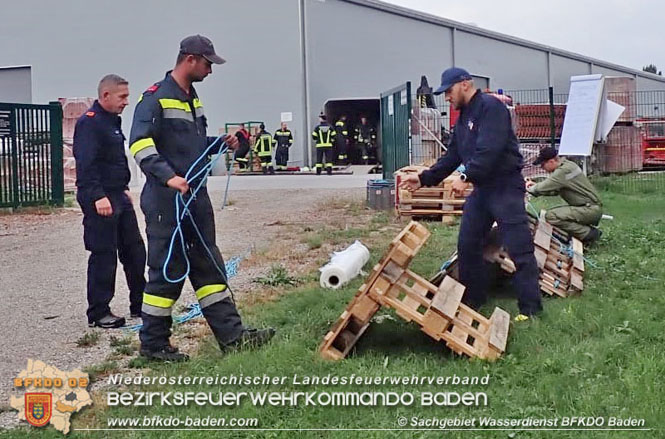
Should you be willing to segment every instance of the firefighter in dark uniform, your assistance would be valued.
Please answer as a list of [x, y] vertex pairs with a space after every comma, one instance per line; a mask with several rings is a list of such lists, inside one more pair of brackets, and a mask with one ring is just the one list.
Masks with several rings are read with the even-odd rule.
[[521, 172], [523, 160], [518, 148], [519, 144], [511, 126], [510, 115], [503, 102], [474, 89], [472, 78], [465, 69], [451, 68], [442, 73], [442, 83], [435, 94], [446, 93], [446, 101], [461, 112], [454, 129], [447, 153], [430, 169], [404, 179], [403, 187], [414, 190], [421, 186], [433, 186], [439, 183], [461, 164], [465, 164], [465, 172], [453, 181], [453, 191], [463, 193], [469, 183], [473, 183], [474, 189], [464, 206], [458, 241], [458, 257], [461, 283], [466, 287], [463, 301], [476, 309], [485, 302], [488, 285], [488, 277], [483, 259], [483, 248], [493, 222], [497, 222], [503, 243], [516, 266], [513, 284], [517, 292], [520, 314], [516, 317], [517, 321], [525, 320], [542, 310], [538, 277], [539, 273], [534, 254], [534, 247], [524, 203], [525, 185]]
[[[215, 228], [213, 212], [207, 190], [204, 185], [189, 205], [188, 214], [181, 225], [186, 248], [177, 245], [173, 246], [169, 265], [164, 267], [173, 231], [176, 226], [175, 197], [179, 191], [188, 201], [191, 188], [199, 186], [202, 176], [189, 182], [184, 178], [188, 171], [193, 175], [206, 164], [207, 157], [190, 170], [204, 152], [215, 139], [206, 136], [207, 122], [202, 104], [192, 84], [203, 80], [211, 71], [212, 63], [221, 64], [225, 61], [217, 55], [210, 40], [200, 34], [183, 39], [174, 70], [167, 73], [165, 78], [144, 92], [135, 110], [130, 139], [130, 150], [147, 178], [141, 197], [141, 208], [145, 214], [148, 243], [148, 255], [149, 277], [144, 296], [142, 309], [143, 325], [140, 332], [141, 354], [149, 358], [165, 361], [180, 361], [188, 358], [169, 343], [172, 309], [181, 292], [185, 280], [173, 282], [187, 270], [183, 252], [187, 252], [190, 264], [189, 280], [194, 288], [203, 314], [221, 348], [255, 346], [266, 342], [274, 335], [274, 330], [249, 330], [243, 326], [228, 286], [222, 256], [215, 243]], [[226, 135], [222, 139], [232, 150], [238, 147], [236, 136]], [[214, 262], [208, 253], [207, 246], [214, 256]], [[197, 226], [201, 236], [197, 234], [193, 224]]]
[[344, 114], [340, 116], [340, 118], [335, 124], [336, 138], [337, 160], [339, 164], [345, 164], [347, 161], [347, 147], [349, 136], [347, 123], [346, 120], [348, 118]]
[[326, 171], [328, 175], [332, 175], [333, 165], [332, 149], [336, 134], [335, 130], [327, 123], [325, 114], [321, 113], [319, 114], [320, 123], [314, 129], [312, 133], [312, 137], [316, 145], [316, 164], [315, 166], [317, 175], [320, 175], [325, 164]]
[[278, 170], [286, 171], [289, 157], [289, 149], [293, 143], [293, 136], [286, 123], [282, 121], [280, 129], [276, 131], [274, 136], [277, 146], [275, 157], [276, 165]]
[[260, 160], [263, 174], [274, 174], [275, 172], [272, 163], [272, 152], [275, 141], [270, 133], [265, 130], [265, 126], [262, 122], [260, 125], [260, 132], [257, 134], [254, 149]]
[[116, 75], [106, 75], [99, 83], [98, 98], [87, 112], [78, 119], [75, 127], [73, 151], [76, 161], [77, 200], [83, 210], [84, 242], [86, 250], [90, 251], [87, 275], [88, 322], [90, 326], [113, 328], [123, 326], [126, 319], [112, 314], [109, 305], [114, 295], [116, 275], [117, 259], [122, 263], [130, 293], [130, 316], [140, 318], [142, 297], [145, 284], [144, 276], [146, 259], [145, 246], [140, 234], [128, 187], [130, 176], [125, 150], [125, 138], [122, 132], [120, 115], [128, 102], [129, 90], [127, 81]]
[[357, 145], [361, 146], [363, 164], [368, 165], [371, 159], [377, 160], [376, 151], [376, 132], [373, 126], [371, 126], [365, 116], [361, 116], [361, 123], [355, 129], [355, 134], [354, 138]]
[[235, 153], [235, 160], [238, 164], [240, 169], [244, 169], [248, 168], [249, 159], [246, 156], [250, 149], [250, 135], [246, 128], [244, 124], [240, 124], [240, 129], [234, 134], [238, 140], [239, 144], [238, 148]]

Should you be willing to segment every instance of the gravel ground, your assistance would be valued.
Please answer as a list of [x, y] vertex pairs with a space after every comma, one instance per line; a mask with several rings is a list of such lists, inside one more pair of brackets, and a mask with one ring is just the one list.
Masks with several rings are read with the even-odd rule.
[[[48, 214], [24, 213], [0, 216], [0, 291], [4, 306], [0, 307], [0, 368], [0, 429], [17, 425], [16, 412], [8, 408], [12, 379], [25, 367], [28, 358], [38, 359], [64, 370], [84, 367], [104, 362], [114, 349], [109, 346], [109, 336], [123, 337], [126, 331], [87, 328], [85, 287], [86, 281], [87, 252], [83, 249], [81, 215], [77, 208], [60, 209]], [[211, 191], [211, 198], [215, 207], [218, 245], [227, 259], [233, 256], [264, 252], [276, 240], [283, 240], [285, 233], [293, 232], [293, 225], [309, 224], [313, 226], [330, 223], [332, 213], [321, 208], [322, 203], [332, 200], [363, 200], [365, 188], [335, 189], [231, 190], [229, 207], [221, 211], [222, 191]], [[238, 296], [252, 289], [252, 278], [268, 271], [271, 266], [258, 264], [241, 265], [238, 275], [230, 282]], [[114, 313], [128, 316], [128, 293], [122, 271], [119, 265], [116, 295], [111, 305]], [[92, 347], [77, 347], [77, 341], [84, 333], [99, 332], [101, 340]], [[195, 302], [191, 286], [187, 283], [180, 303]], [[193, 324], [195, 330], [205, 332], [205, 325]], [[143, 225], [143, 218], [139, 210], [139, 223]], [[192, 337], [191, 345], [195, 346], [197, 337]]]

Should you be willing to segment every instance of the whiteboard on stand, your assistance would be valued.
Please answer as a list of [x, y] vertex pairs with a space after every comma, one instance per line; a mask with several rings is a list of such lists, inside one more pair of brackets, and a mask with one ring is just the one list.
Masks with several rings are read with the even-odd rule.
[[571, 76], [571, 83], [559, 150], [559, 155], [580, 156], [590, 156], [594, 142], [600, 136], [598, 123], [601, 110], [605, 108], [605, 101], [604, 78], [602, 74]]

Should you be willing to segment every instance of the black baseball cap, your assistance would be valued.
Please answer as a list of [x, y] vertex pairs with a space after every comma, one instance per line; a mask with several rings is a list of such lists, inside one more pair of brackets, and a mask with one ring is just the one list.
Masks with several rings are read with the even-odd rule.
[[441, 84], [439, 88], [434, 92], [435, 95], [439, 95], [445, 92], [449, 89], [456, 83], [466, 80], [471, 80], [472, 78], [470, 74], [465, 69], [456, 67], [452, 67], [442, 72], [441, 79]]
[[216, 64], [222, 64], [227, 61], [216, 54], [211, 40], [204, 36], [198, 34], [196, 35], [189, 36], [182, 40], [180, 44], [180, 53], [195, 55], [200, 55], [210, 62]]
[[548, 146], [541, 149], [538, 157], [534, 160], [533, 165], [538, 167], [548, 160], [549, 160], [558, 156], [558, 152], [556, 148]]

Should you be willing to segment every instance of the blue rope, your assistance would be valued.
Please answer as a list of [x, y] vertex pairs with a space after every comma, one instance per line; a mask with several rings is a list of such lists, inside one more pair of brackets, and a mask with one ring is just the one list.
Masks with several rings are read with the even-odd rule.
[[[186, 244], [182, 228], [182, 221], [187, 215], [213, 264], [220, 274], [226, 279], [226, 274], [223, 269], [217, 262], [213, 254], [204, 239], [189, 210], [189, 206], [192, 201], [196, 199], [196, 195], [206, 182], [209, 175], [222, 154], [226, 152], [228, 148], [223, 143], [215, 157], [193, 175], [190, 175], [194, 170], [201, 160], [205, 159], [212, 148], [220, 141], [222, 136], [218, 136], [205, 150], [190, 167], [185, 175], [185, 180], [190, 184], [198, 178], [202, 177], [193, 192], [190, 187], [191, 194], [186, 201], [179, 191], [175, 196], [175, 208], [176, 226], [173, 230], [167, 254], [163, 264], [162, 273], [167, 282], [172, 283], [179, 283], [185, 280], [189, 274], [191, 267], [189, 258], [187, 254]], [[180, 245], [185, 262], [186, 268], [184, 273], [176, 279], [172, 279], [168, 274], [168, 266], [172, 259], [175, 242], [179, 237]]]
[[440, 269], [440, 271], [444, 271], [451, 266], [452, 262], [452, 260], [448, 260], [444, 262]]

